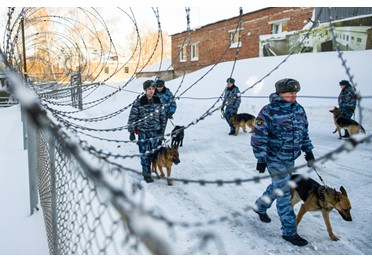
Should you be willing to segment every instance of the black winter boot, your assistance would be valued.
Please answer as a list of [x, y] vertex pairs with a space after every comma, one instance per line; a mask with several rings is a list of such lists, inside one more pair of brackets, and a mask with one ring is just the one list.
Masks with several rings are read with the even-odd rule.
[[150, 176], [152, 175], [146, 174], [142, 175], [144, 176], [144, 179], [146, 183], [153, 183], [154, 181], [152, 177]]
[[350, 136], [349, 132], [346, 130], [345, 129], [345, 134], [341, 137], [344, 138], [349, 138]]
[[253, 211], [259, 215], [259, 219], [263, 222], [265, 223], [269, 223], [271, 222], [271, 218], [265, 213], [258, 213], [254, 208]]
[[282, 238], [287, 241], [293, 244], [293, 245], [300, 246], [304, 246], [308, 244], [308, 241], [304, 239], [297, 234], [296, 234], [292, 236], [287, 236], [283, 235]]

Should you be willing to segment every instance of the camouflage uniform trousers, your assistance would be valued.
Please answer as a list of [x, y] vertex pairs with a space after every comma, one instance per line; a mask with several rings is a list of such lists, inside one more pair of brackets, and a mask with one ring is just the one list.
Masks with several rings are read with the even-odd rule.
[[[281, 175], [277, 177], [275, 174], [288, 169], [294, 167], [294, 161], [285, 163], [281, 162], [273, 162], [267, 163], [267, 167], [269, 172], [272, 179], [272, 183], [268, 186], [266, 190], [260, 198], [256, 200], [257, 211], [260, 213], [265, 213], [271, 206], [274, 200], [276, 200], [276, 205], [278, 214], [281, 222], [283, 235], [287, 236], [291, 236], [297, 233], [296, 224], [296, 217], [293, 208], [290, 204], [290, 189], [287, 184], [291, 177], [290, 173]], [[265, 202], [262, 197], [268, 197], [272, 201], [269, 203]], [[279, 189], [283, 192], [279, 197], [275, 191]]]
[[349, 112], [345, 113], [341, 113], [342, 116], [349, 119], [352, 119], [352, 117], [354, 113], [355, 112]]
[[[141, 131], [139, 135], [138, 134], [139, 143], [138, 141], [139, 151], [141, 154], [140, 160], [141, 160], [142, 171], [144, 176], [150, 176], [151, 174], [151, 164], [153, 157], [155, 153], [153, 150], [155, 150], [158, 146], [158, 141], [157, 137], [158, 135], [156, 131]], [[143, 140], [145, 141], [140, 141]]]
[[230, 122], [230, 118], [234, 115], [234, 111], [232, 107], [231, 106], [227, 106], [224, 112], [224, 117], [229, 125], [230, 127], [230, 133], [235, 133], [235, 128]]

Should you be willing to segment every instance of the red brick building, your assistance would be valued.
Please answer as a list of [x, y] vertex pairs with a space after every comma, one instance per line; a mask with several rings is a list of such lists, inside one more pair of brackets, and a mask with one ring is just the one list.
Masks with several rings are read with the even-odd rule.
[[[218, 62], [233, 61], [236, 55], [237, 47], [239, 47], [238, 59], [243, 59], [257, 57], [259, 56], [260, 41], [259, 39], [260, 35], [276, 34], [287, 31], [301, 30], [309, 21], [312, 17], [314, 8], [302, 7], [274, 7], [272, 8], [266, 8], [245, 14], [235, 17], [206, 25], [200, 28], [171, 35], [172, 51], [172, 62], [175, 78], [183, 74], [186, 66], [188, 72], [192, 72], [207, 66], [212, 65]], [[240, 42], [238, 42], [240, 34]], [[239, 23], [240, 19], [243, 22]]]

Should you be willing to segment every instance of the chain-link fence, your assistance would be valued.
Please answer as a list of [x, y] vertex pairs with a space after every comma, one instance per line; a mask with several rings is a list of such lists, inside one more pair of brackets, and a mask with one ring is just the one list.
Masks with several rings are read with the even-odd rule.
[[[80, 146], [73, 139], [44, 109], [31, 89], [23, 85], [22, 80], [14, 73], [9, 73], [10, 81], [14, 91], [22, 104], [27, 148], [29, 156], [30, 191], [31, 214], [37, 208], [38, 197], [43, 212], [50, 254], [167, 254], [171, 253], [166, 242], [159, 237], [155, 231], [146, 230], [146, 226], [139, 228], [136, 224], [142, 219], [148, 219], [149, 215], [144, 211], [141, 202], [136, 202], [136, 194], [124, 185], [118, 185], [118, 180], [113, 181], [112, 176], [115, 172], [107, 167], [97, 166], [96, 160], [81, 150]], [[37, 190], [31, 187], [37, 183]], [[141, 214], [140, 219], [137, 214]]]
[[40, 196], [40, 200], [44, 216], [48, 239], [49, 249], [51, 254], [119, 254], [130, 253], [131, 248], [124, 243], [125, 236], [130, 236], [130, 233], [121, 220], [120, 216], [107, 199], [104, 198], [100, 195], [96, 185], [87, 176], [73, 155], [70, 154], [65, 148], [65, 142], [61, 139], [56, 139], [45, 130], [37, 129], [36, 134], [37, 153], [38, 187]]
[[[40, 103], [39, 98], [50, 98], [59, 99], [58, 106], [70, 106], [73, 91], [72, 87], [62, 90], [33, 94], [31, 89], [25, 87], [19, 76], [15, 73], [9, 73], [12, 90], [20, 100], [23, 108], [30, 164], [31, 213], [37, 206], [37, 202], [39, 197], [44, 217], [50, 254], [172, 254], [170, 246], [164, 236], [160, 237], [157, 231], [159, 224], [168, 229], [175, 225], [183, 227], [200, 227], [204, 225], [227, 221], [229, 216], [224, 216], [208, 221], [198, 222], [194, 224], [169, 220], [155, 212], [145, 210], [142, 195], [134, 190], [135, 183], [123, 183], [118, 179], [112, 179], [116, 172], [128, 179], [132, 176], [124, 176], [126, 172], [137, 173], [121, 166], [117, 163], [110, 162], [109, 158], [126, 158], [134, 156], [113, 155], [97, 149], [72, 136], [69, 132], [73, 131], [82, 133], [82, 130], [103, 131], [118, 131], [126, 129], [126, 126], [104, 130], [100, 130], [78, 125], [69, 120], [82, 120], [70, 117], [68, 112], [46, 109]], [[220, 185], [233, 183], [237, 185], [248, 182], [255, 182], [255, 178], [230, 181], [210, 181], [177, 179], [173, 180], [189, 184], [213, 184]], [[217, 96], [215, 103], [203, 114], [196, 120], [188, 124], [185, 128], [195, 125], [219, 110], [217, 105], [220, 100]], [[336, 149], [325, 156], [319, 158], [317, 162], [331, 159], [333, 154], [348, 150], [349, 145], [345, 145]], [[118, 111], [106, 116], [83, 120], [90, 121], [100, 121], [117, 115], [131, 106], [128, 105]], [[108, 96], [88, 104], [84, 104], [84, 108], [100, 105]], [[243, 91], [242, 94], [268, 76], [287, 60], [290, 55], [280, 64], [252, 86]], [[371, 135], [360, 141], [350, 139], [350, 143], [354, 146], [365, 141], [370, 142]], [[95, 88], [100, 84], [92, 84], [88, 86], [81, 85], [82, 92]], [[241, 213], [231, 213], [232, 217], [241, 216]], [[81, 110], [82, 104], [73, 104]], [[270, 176], [264, 176], [259, 179], [266, 179]], [[353, 78], [347, 70], [349, 79]], [[37, 189], [32, 188], [37, 185]]]

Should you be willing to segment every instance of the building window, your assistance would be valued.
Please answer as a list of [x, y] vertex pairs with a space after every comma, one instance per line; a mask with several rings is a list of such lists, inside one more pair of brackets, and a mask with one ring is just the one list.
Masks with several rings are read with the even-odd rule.
[[192, 45], [191, 43], [190, 49], [191, 57], [191, 61], [197, 61], [199, 58], [199, 54], [198, 45], [197, 43], [193, 43]]
[[272, 34], [277, 34], [282, 32], [282, 23], [277, 23], [279, 24], [272, 24]]
[[180, 47], [180, 52], [179, 54], [180, 58], [180, 62], [185, 62], [187, 59], [187, 51], [186, 46], [180, 46], [179, 49]]
[[104, 72], [105, 74], [109, 74], [109, 67], [105, 67]]
[[357, 45], [360, 46], [361, 46], [362, 40], [361, 38], [357, 37]]
[[124, 73], [128, 74], [129, 72], [129, 67], [124, 67]]
[[276, 34], [281, 33], [287, 31], [287, 21], [291, 20], [289, 18], [285, 18], [283, 19], [274, 21], [270, 21], [269, 24], [272, 28], [272, 34]]
[[241, 47], [241, 42], [239, 40], [239, 36], [240, 36], [242, 31], [244, 30], [240, 28], [237, 30], [233, 30], [229, 31], [230, 39], [230, 48], [236, 48]]

